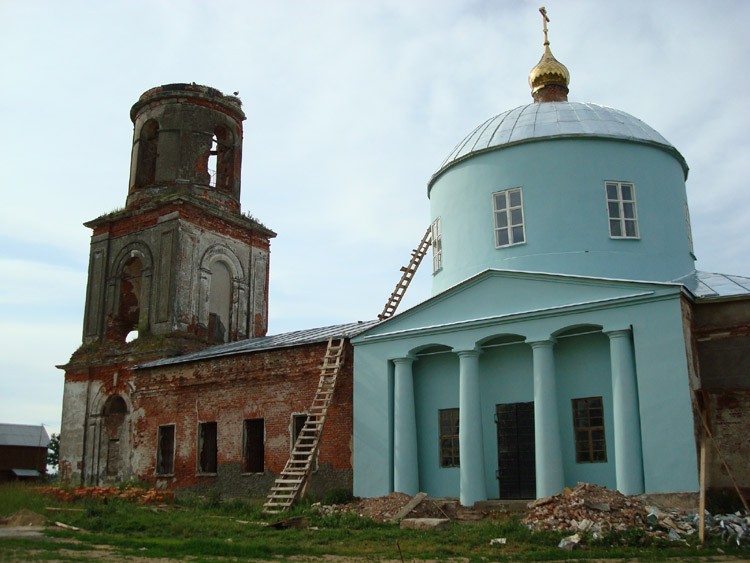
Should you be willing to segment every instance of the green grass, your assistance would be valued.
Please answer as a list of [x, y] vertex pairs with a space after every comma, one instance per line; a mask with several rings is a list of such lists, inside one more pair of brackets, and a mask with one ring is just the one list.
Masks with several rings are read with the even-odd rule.
[[[348, 514], [318, 515], [303, 505], [283, 517], [298, 515], [309, 518], [310, 528], [276, 530], [266, 524], [279, 518], [262, 514], [260, 501], [236, 500], [221, 502], [216, 498], [182, 495], [166, 509], [140, 505], [117, 499], [80, 501], [66, 504], [43, 496], [33, 487], [3, 484], [0, 488], [0, 518], [25, 508], [83, 530], [79, 532], [49, 527], [45, 539], [0, 539], [0, 561], [45, 560], [83, 561], [91, 559], [93, 552], [107, 545], [113, 560], [127, 556], [183, 559], [190, 557], [192, 561], [267, 560], [296, 556], [317, 557], [332, 555], [348, 558], [405, 560], [466, 558], [472, 561], [541, 561], [546, 560], [620, 558], [645, 560], [686, 559], [701, 556], [719, 555], [718, 547], [727, 555], [748, 558], [749, 552], [714, 539], [702, 548], [697, 548], [697, 537], [690, 546], [654, 541], [636, 533], [617, 534], [599, 541], [586, 540], [587, 550], [561, 551], [557, 546], [564, 533], [533, 533], [510, 517], [463, 524], [454, 523], [448, 530], [424, 532], [400, 529], [396, 524], [376, 522]], [[504, 537], [507, 543], [502, 546], [490, 546], [490, 539]], [[45, 507], [74, 508], [78, 511], [48, 512]]]

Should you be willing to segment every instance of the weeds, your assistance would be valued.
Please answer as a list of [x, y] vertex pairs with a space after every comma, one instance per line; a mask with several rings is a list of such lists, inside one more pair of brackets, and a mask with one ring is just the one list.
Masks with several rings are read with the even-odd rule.
[[[532, 532], [509, 516], [466, 524], [453, 523], [447, 530], [425, 531], [403, 530], [396, 524], [376, 522], [353, 514], [339, 512], [324, 516], [315, 512], [308, 503], [280, 516], [263, 515], [261, 500], [242, 499], [223, 499], [217, 495], [179, 495], [172, 506], [141, 505], [122, 498], [91, 498], [67, 503], [50, 496], [44, 496], [33, 487], [20, 485], [1, 485], [0, 490], [0, 518], [24, 508], [46, 515], [46, 507], [65, 508], [54, 512], [54, 519], [82, 529], [88, 533], [50, 528], [45, 535], [60, 539], [75, 539], [77, 555], [65, 556], [66, 561], [95, 559], [95, 551], [107, 546], [109, 560], [137, 557], [182, 559], [193, 558], [202, 561], [214, 561], [221, 558], [239, 560], [255, 559], [268, 560], [297, 556], [310, 557], [337, 556], [343, 559], [351, 558], [407, 560], [464, 558], [468, 560], [515, 561], [575, 558], [621, 558], [666, 559], [716, 555], [720, 547], [725, 555], [746, 556], [749, 551], [722, 543], [720, 539], [713, 539], [702, 549], [696, 548], [697, 538], [691, 538], [690, 543], [657, 541], [638, 530], [618, 532], [596, 540], [587, 536], [582, 543], [587, 548], [570, 553], [561, 551], [557, 546], [564, 534], [552, 532]], [[61, 559], [58, 552], [62, 545], [48, 540], [0, 539], [0, 560]], [[265, 523], [296, 515], [308, 517], [309, 528], [276, 530]], [[506, 538], [503, 545], [490, 545], [493, 538]]]

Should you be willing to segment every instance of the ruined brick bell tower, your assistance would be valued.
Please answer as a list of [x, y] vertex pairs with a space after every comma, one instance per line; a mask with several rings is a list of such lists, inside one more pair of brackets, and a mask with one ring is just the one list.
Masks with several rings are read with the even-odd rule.
[[185, 84], [172, 84], [151, 89], [143, 94], [131, 110], [134, 132], [129, 188], [125, 209], [98, 218], [85, 224], [93, 230], [84, 327], [84, 342], [124, 339], [132, 330], [158, 335], [189, 333], [208, 336], [211, 341], [232, 341], [265, 334], [267, 323], [267, 290], [268, 242], [274, 233], [240, 213], [242, 122], [245, 118], [238, 99], [208, 87]]
[[125, 208], [108, 213], [86, 223], [92, 233], [83, 330], [83, 345], [63, 368], [66, 372], [62, 425], [61, 476], [66, 480], [93, 483], [129, 478], [130, 415], [137, 401], [137, 382], [129, 367], [148, 360], [179, 354], [209, 345], [265, 335], [267, 329], [269, 244], [275, 233], [240, 211], [241, 166], [244, 113], [239, 99], [209, 87], [192, 84], [170, 84], [147, 90], [130, 110], [134, 128], [129, 187]]

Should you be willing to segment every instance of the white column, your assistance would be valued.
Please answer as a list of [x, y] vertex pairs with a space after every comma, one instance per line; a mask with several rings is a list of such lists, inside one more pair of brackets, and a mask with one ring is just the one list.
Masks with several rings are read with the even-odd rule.
[[538, 498], [554, 495], [562, 491], [564, 484], [564, 473], [561, 449], [553, 348], [554, 340], [530, 342], [533, 352], [534, 400], [536, 480], [536, 493]]
[[413, 358], [406, 358], [393, 359], [395, 366], [394, 389], [394, 491], [414, 495], [420, 490], [419, 489], [416, 418], [412, 366]]
[[475, 350], [457, 352], [459, 359], [459, 444], [460, 466], [460, 503], [465, 506], [473, 506], [476, 501], [487, 500], [484, 465], [483, 436], [481, 414], [481, 399], [479, 381], [479, 351]]
[[612, 382], [615, 464], [617, 489], [622, 493], [628, 495], [640, 494], [644, 492], [644, 481], [639, 406], [636, 376], [631, 339], [629, 330], [616, 330], [607, 333], [610, 341], [610, 353]]

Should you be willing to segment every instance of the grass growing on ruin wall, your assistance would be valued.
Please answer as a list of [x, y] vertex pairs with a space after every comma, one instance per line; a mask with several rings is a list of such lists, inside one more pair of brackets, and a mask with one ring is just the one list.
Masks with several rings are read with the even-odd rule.
[[[0, 486], [0, 517], [7, 517], [23, 508], [46, 516], [48, 526], [57, 521], [82, 529], [78, 531], [48, 527], [44, 539], [0, 539], [0, 560], [12, 561], [53, 559], [74, 561], [101, 558], [101, 549], [109, 550], [109, 561], [125, 557], [183, 559], [191, 556], [200, 561], [274, 559], [296, 556], [315, 557], [334, 555], [349, 559], [357, 558], [398, 560], [463, 558], [474, 561], [559, 560], [569, 558], [637, 558], [660, 560], [669, 557], [687, 558], [725, 554], [743, 556], [750, 554], [714, 540], [702, 548], [697, 548], [697, 538], [690, 547], [678, 544], [652, 543], [643, 545], [643, 536], [622, 534], [612, 538], [613, 546], [604, 541], [583, 551], [564, 552], [557, 547], [563, 533], [533, 533], [509, 516], [465, 524], [452, 523], [448, 530], [426, 532], [400, 529], [397, 524], [380, 523], [343, 512], [321, 517], [308, 506], [299, 507], [282, 517], [300, 516], [307, 518], [307, 527], [296, 529], [275, 529], [267, 525], [281, 518], [262, 514], [260, 501], [237, 500], [223, 501], [217, 496], [181, 496], [169, 505], [145, 505], [118, 498], [98, 498], [65, 502], [43, 494], [35, 487], [6, 484]], [[491, 546], [490, 540], [501, 537], [506, 538], [504, 546]]]

